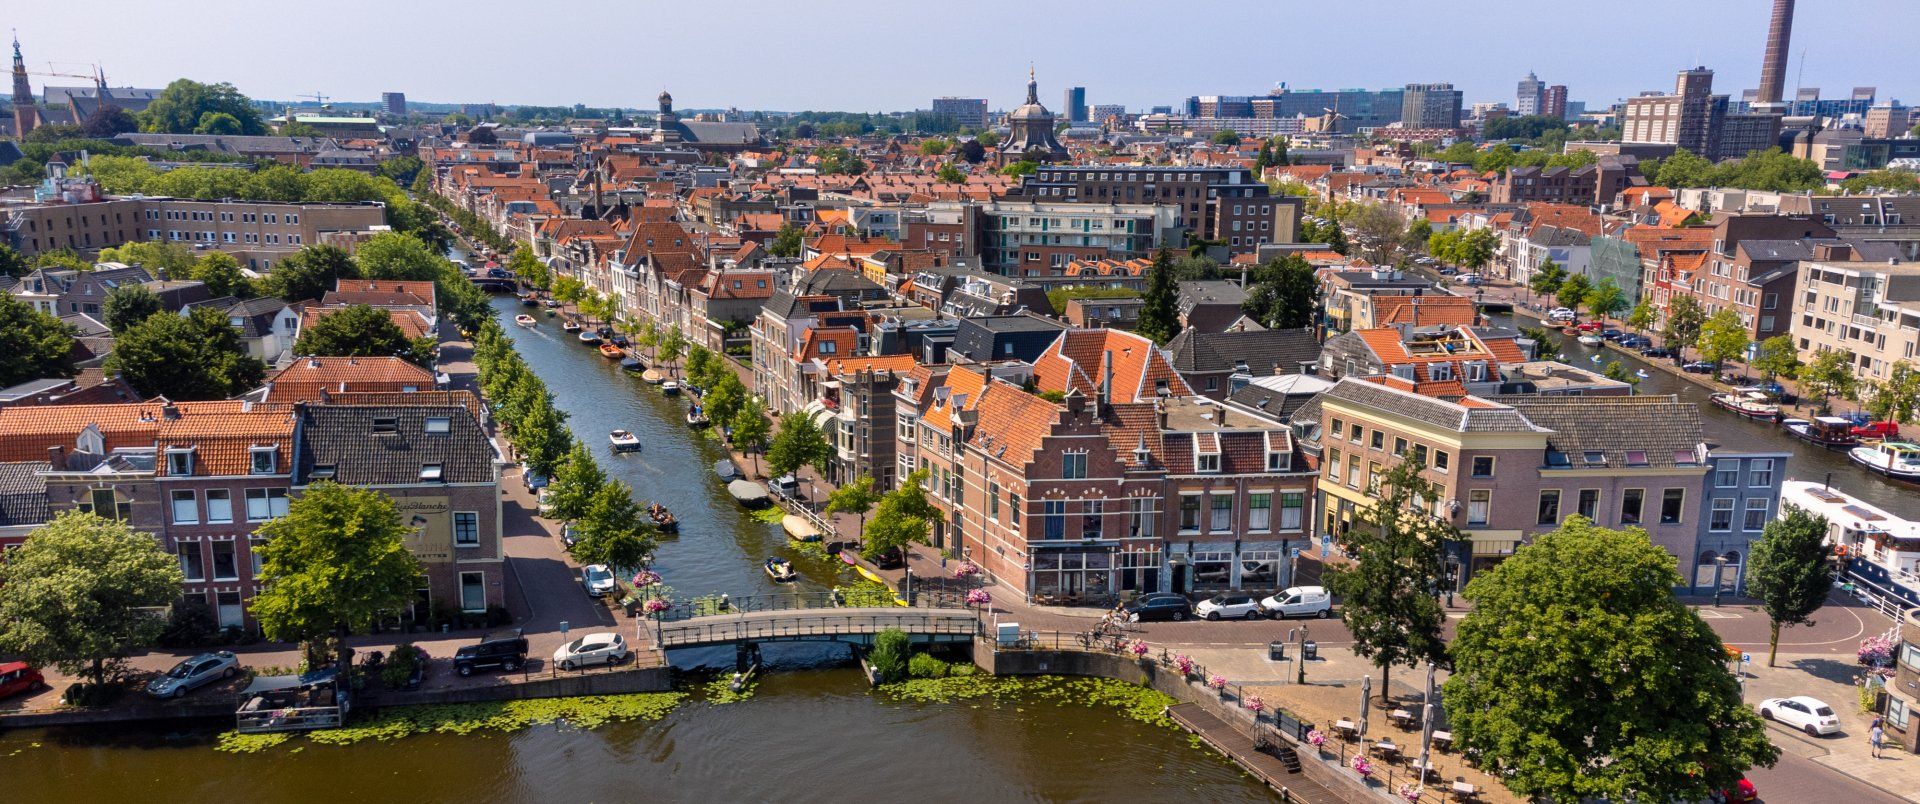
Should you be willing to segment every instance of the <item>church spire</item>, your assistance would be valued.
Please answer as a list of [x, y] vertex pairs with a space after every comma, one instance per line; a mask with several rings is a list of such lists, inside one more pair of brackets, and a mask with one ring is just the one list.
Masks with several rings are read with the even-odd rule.
[[16, 31], [13, 37], [13, 52], [12, 73], [13, 113], [15, 124], [15, 135], [23, 137], [38, 124], [38, 114]]
[[1029, 81], [1027, 85], [1027, 104], [1038, 104], [1037, 87], [1037, 81], [1033, 65], [1030, 62]]

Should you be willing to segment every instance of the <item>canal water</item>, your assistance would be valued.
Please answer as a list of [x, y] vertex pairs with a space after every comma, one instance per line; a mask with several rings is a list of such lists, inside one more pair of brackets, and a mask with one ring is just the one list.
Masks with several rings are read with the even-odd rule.
[[[1630, 371], [1645, 368], [1649, 375], [1636, 385], [1636, 394], [1672, 394], [1699, 405], [1708, 442], [1719, 448], [1742, 451], [1788, 452], [1787, 479], [1807, 481], [1830, 481], [1834, 488], [1906, 518], [1920, 518], [1920, 486], [1871, 473], [1850, 462], [1843, 451], [1829, 450], [1793, 437], [1775, 423], [1753, 421], [1714, 406], [1708, 399], [1711, 392], [1702, 386], [1674, 376], [1636, 356], [1610, 349], [1580, 345], [1575, 338], [1556, 333], [1560, 341], [1559, 350], [1570, 364], [1597, 371], [1603, 370], [1606, 361], [1619, 361]], [[1834, 409], [1843, 413], [1858, 409], [1856, 403], [1836, 401]], [[1493, 323], [1510, 326], [1514, 323], [1509, 316], [1493, 316]]]
[[[0, 802], [210, 801], [234, 797], [261, 802], [420, 801], [588, 801], [739, 802], [766, 801], [1273, 801], [1268, 789], [1219, 756], [1194, 747], [1184, 733], [1135, 721], [1110, 711], [1036, 698], [1001, 702], [899, 703], [870, 692], [858, 672], [845, 666], [845, 648], [795, 645], [768, 649], [769, 672], [750, 700], [724, 705], [690, 702], [657, 723], [613, 723], [591, 731], [542, 725], [511, 734], [433, 735], [339, 747], [296, 742], [252, 755], [214, 751], [212, 727], [182, 732], [116, 729], [0, 732]], [[522, 355], [547, 382], [576, 435], [592, 446], [609, 476], [632, 484], [638, 498], [664, 503], [682, 520], [680, 534], [662, 543], [655, 566], [679, 595], [820, 590], [852, 580], [830, 562], [791, 552], [778, 526], [756, 521], [734, 504], [711, 470], [725, 450], [684, 425], [685, 402], [627, 375], [545, 317], [531, 330], [510, 323], [523, 308], [501, 296], [495, 310]], [[769, 554], [792, 558], [803, 580], [776, 587], [759, 568]], [[630, 429], [643, 440], [643, 452], [615, 456], [605, 435], [614, 428]], [[677, 666], [729, 664], [731, 650], [675, 655]]]

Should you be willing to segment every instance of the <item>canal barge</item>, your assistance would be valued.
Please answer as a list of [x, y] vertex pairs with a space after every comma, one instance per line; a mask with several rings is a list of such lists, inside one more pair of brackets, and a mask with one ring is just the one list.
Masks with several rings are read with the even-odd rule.
[[1783, 429], [1802, 440], [1831, 449], [1848, 449], [1857, 445], [1860, 441], [1854, 434], [1851, 420], [1838, 417], [1823, 416], [1810, 419], [1789, 418], [1782, 422]]
[[1778, 419], [1780, 408], [1765, 392], [1755, 388], [1741, 388], [1734, 391], [1711, 394], [1710, 399], [1715, 405], [1741, 416], [1752, 419], [1770, 421]]
[[1893, 478], [1920, 481], [1920, 445], [1912, 442], [1891, 440], [1875, 444], [1858, 446], [1848, 451], [1848, 456], [1853, 462], [1870, 470]]

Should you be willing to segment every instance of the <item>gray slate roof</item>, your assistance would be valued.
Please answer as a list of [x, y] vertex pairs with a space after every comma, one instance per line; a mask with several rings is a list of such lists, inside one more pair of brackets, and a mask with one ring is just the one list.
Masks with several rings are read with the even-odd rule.
[[1213, 372], [1234, 370], [1239, 362], [1245, 362], [1249, 375], [1258, 376], [1299, 372], [1301, 363], [1318, 361], [1320, 345], [1311, 329], [1292, 330], [1260, 330], [1210, 333], [1184, 330], [1167, 344], [1174, 367], [1179, 372]]
[[1513, 407], [1468, 407], [1439, 399], [1390, 388], [1373, 382], [1349, 378], [1342, 380], [1325, 392], [1324, 396], [1461, 432], [1539, 432], [1543, 430]]
[[[1699, 406], [1673, 396], [1583, 397], [1504, 395], [1488, 399], [1510, 405], [1533, 424], [1552, 431], [1548, 438], [1549, 449], [1569, 456], [1569, 468], [1621, 468], [1629, 466], [1626, 452], [1646, 452], [1644, 466], [1670, 469], [1680, 465], [1676, 452], [1697, 457], [1695, 450], [1705, 442]], [[1605, 463], [1587, 462], [1587, 452], [1599, 452]]]
[[[394, 405], [388, 406], [304, 405], [297, 426], [298, 484], [311, 483], [315, 466], [334, 466], [333, 480], [350, 485], [422, 484], [421, 471], [423, 464], [442, 464], [442, 480], [447, 483], [493, 483], [496, 453], [477, 419], [464, 407], [457, 405]], [[442, 434], [425, 433], [425, 421], [429, 418], [449, 418], [449, 432]], [[376, 434], [376, 420], [392, 420], [394, 433]]]
[[45, 479], [41, 473], [52, 469], [47, 462], [0, 462], [0, 526], [32, 525], [47, 522], [50, 516]]

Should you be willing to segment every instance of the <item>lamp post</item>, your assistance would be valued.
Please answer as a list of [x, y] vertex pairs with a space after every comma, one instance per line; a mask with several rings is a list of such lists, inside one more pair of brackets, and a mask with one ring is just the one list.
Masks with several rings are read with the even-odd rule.
[[1723, 588], [1723, 572], [1726, 565], [1726, 559], [1724, 555], [1714, 557], [1715, 568], [1714, 581], [1714, 600], [1713, 605], [1718, 608], [1721, 604]]

